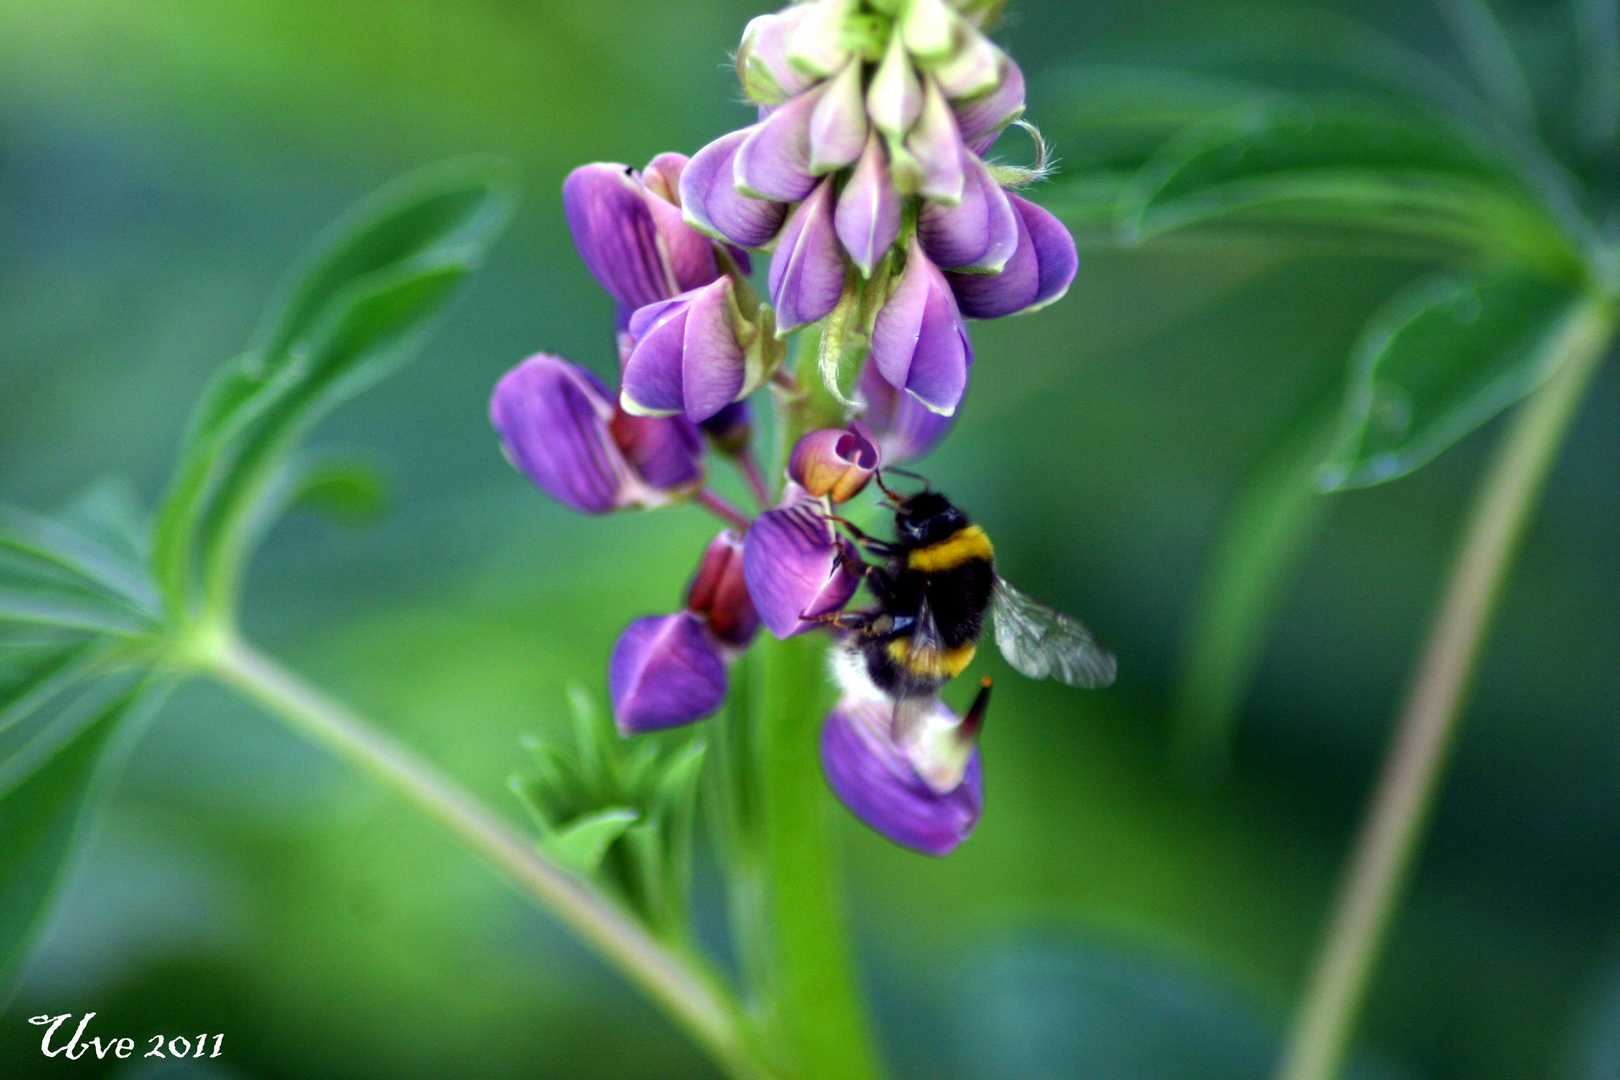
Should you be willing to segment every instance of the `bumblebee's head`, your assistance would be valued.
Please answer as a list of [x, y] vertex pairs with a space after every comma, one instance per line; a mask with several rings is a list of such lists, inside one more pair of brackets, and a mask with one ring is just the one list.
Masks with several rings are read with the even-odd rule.
[[945, 540], [969, 523], [968, 517], [942, 494], [932, 491], [925, 491], [908, 497], [899, 503], [896, 510], [896, 531], [903, 541], [920, 546], [925, 546]]

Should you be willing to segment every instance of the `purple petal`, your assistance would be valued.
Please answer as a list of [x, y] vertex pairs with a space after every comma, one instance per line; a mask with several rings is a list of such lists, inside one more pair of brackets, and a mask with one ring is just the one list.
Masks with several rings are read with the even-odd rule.
[[785, 638], [817, 627], [802, 618], [839, 610], [854, 593], [860, 581], [844, 562], [855, 558], [854, 549], [840, 539], [812, 502], [806, 501], [762, 513], [753, 523], [744, 540], [744, 569], [749, 591], [762, 621], [776, 637]]
[[859, 162], [839, 196], [835, 216], [836, 233], [843, 247], [865, 276], [870, 277], [875, 267], [897, 238], [901, 222], [901, 200], [890, 175], [879, 136], [875, 132], [870, 135]]
[[812, 80], [794, 67], [788, 57], [789, 45], [795, 32], [807, 13], [807, 7], [794, 6], [775, 13], [758, 16], [750, 21], [745, 29], [736, 59], [739, 80], [747, 93], [757, 101], [772, 104], [787, 100], [809, 86]]
[[622, 406], [616, 409], [611, 425], [612, 435], [631, 467], [650, 488], [666, 492], [684, 491], [696, 486], [703, 478], [703, 443], [696, 427], [683, 416], [636, 416], [624, 411]]
[[882, 700], [845, 698], [834, 708], [823, 727], [821, 743], [823, 766], [829, 784], [843, 803], [868, 826], [897, 843], [928, 855], [946, 856], [973, 832], [983, 810], [982, 767], [978, 750], [974, 750], [960, 785], [943, 795], [930, 788], [891, 738], [892, 703]]
[[1008, 60], [1005, 54], [976, 29], [964, 25], [954, 56], [932, 67], [932, 73], [947, 97], [953, 101], [977, 99], [1000, 87], [1006, 77]]
[[916, 397], [893, 386], [880, 374], [872, 362], [862, 369], [858, 385], [859, 396], [867, 403], [859, 421], [867, 426], [878, 445], [882, 461], [897, 464], [924, 456], [944, 438], [952, 423], [952, 417], [939, 414], [922, 405]]
[[1023, 114], [1025, 106], [1025, 81], [1021, 70], [1015, 61], [1008, 59], [1005, 77], [996, 88], [979, 98], [965, 102], [957, 102], [955, 110], [961, 137], [976, 154], [984, 155], [1005, 127]]
[[964, 146], [954, 115], [934, 80], [926, 79], [923, 109], [915, 126], [905, 141], [905, 146], [919, 172], [917, 182], [910, 186], [925, 199], [953, 204], [961, 198], [964, 182], [963, 160]]
[[737, 647], [746, 647], [757, 632], [760, 622], [747, 588], [743, 567], [743, 540], [730, 529], [721, 532], [710, 542], [689, 588], [686, 601], [688, 609], [704, 618], [711, 632], [718, 640]]
[[926, 201], [918, 213], [918, 234], [926, 254], [941, 268], [995, 273], [1001, 270], [1017, 248], [1019, 233], [1017, 215], [1006, 193], [990, 174], [986, 165], [975, 154], [964, 153], [965, 182], [960, 202], [955, 207]]
[[604, 289], [626, 306], [637, 307], [672, 295], [675, 291], [659, 255], [656, 226], [633, 170], [619, 164], [597, 163], [579, 167], [569, 174], [563, 186], [564, 207], [571, 232], [585, 265]]
[[715, 236], [742, 247], [757, 248], [769, 243], [780, 231], [787, 207], [782, 203], [748, 197], [735, 190], [734, 165], [737, 150], [755, 129], [745, 128], [730, 133], [708, 144], [691, 159], [681, 176], [680, 195], [683, 212], [691, 223]]
[[908, 246], [906, 267], [896, 288], [874, 321], [871, 357], [880, 374], [894, 386], [908, 390], [930, 409], [947, 415], [953, 413], [965, 389], [972, 349], [954, 298], [942, 274], [925, 256], [915, 235]]
[[606, 387], [592, 374], [558, 357], [539, 353], [507, 373], [497, 384], [491, 402], [491, 419], [509, 459], [539, 487], [564, 504], [582, 512], [600, 514], [628, 504], [633, 480], [630, 468], [608, 429], [614, 410]]
[[1072, 237], [1054, 214], [1010, 192], [1008, 197], [1018, 217], [1019, 246], [1000, 274], [951, 274], [947, 276], [962, 313], [973, 318], [996, 318], [1037, 309], [1053, 302], [1065, 294], [1078, 269], [1078, 254]]
[[715, 712], [725, 697], [727, 681], [724, 661], [700, 618], [687, 610], [670, 615], [641, 617], [630, 624], [618, 640], [609, 662], [609, 687], [617, 728], [625, 735], [663, 729], [695, 721]]
[[812, 115], [825, 92], [825, 87], [818, 87], [799, 95], [778, 108], [766, 119], [755, 127], [738, 148], [734, 162], [733, 180], [737, 190], [748, 196], [790, 202], [803, 199], [817, 182], [810, 165], [810, 131]]
[[630, 333], [635, 337], [635, 344], [624, 366], [620, 400], [637, 414], [663, 416], [681, 413], [684, 409], [684, 385], [683, 374], [685, 339], [690, 307], [687, 297], [683, 296], [636, 310], [630, 321]]
[[745, 377], [745, 356], [737, 337], [733, 320], [732, 279], [725, 277], [689, 294], [689, 313], [686, 321], [681, 372], [685, 416], [694, 422], [706, 420], [734, 401], [742, 390]]
[[845, 260], [833, 223], [833, 178], [828, 178], [820, 183], [807, 199], [797, 208], [782, 230], [768, 273], [768, 284], [779, 334], [785, 334], [824, 317], [838, 304], [845, 281]]
[[753, 431], [753, 410], [748, 400], [744, 398], [731, 403], [700, 423], [701, 428], [720, 452], [737, 457], [747, 450], [751, 442]]
[[809, 132], [809, 168], [812, 173], [820, 175], [842, 168], [856, 161], [861, 155], [867, 140], [868, 127], [862, 88], [862, 64], [858, 58], [848, 63], [840, 74], [831, 80], [811, 116]]
[[711, 238], [686, 223], [681, 210], [678, 206], [649, 191], [645, 197], [670, 267], [676, 289], [682, 292], [709, 284], [720, 275]]

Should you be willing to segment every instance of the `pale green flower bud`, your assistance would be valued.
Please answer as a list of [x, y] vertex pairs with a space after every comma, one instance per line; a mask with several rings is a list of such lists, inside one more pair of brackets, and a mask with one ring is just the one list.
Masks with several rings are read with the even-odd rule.
[[891, 35], [888, 47], [867, 91], [867, 112], [872, 122], [889, 137], [892, 145], [898, 143], [915, 122], [922, 108], [923, 100], [922, 87], [906, 50], [902, 34], [896, 33]]

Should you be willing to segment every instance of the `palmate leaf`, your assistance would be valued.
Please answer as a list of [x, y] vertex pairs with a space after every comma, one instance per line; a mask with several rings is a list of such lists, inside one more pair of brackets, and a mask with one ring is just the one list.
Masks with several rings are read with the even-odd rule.
[[1523, 273], [1502, 272], [1485, 278], [1445, 274], [1427, 279], [1393, 299], [1368, 325], [1355, 350], [1337, 444], [1320, 478], [1323, 488], [1353, 488], [1379, 483], [1414, 470], [1536, 388], [1552, 373], [1562, 356], [1562, 343], [1583, 317], [1584, 301], [1573, 284]]
[[505, 167], [483, 160], [453, 163], [420, 172], [386, 187], [340, 221], [316, 245], [269, 310], [249, 350], [215, 377], [196, 413], [181, 453], [181, 464], [157, 528], [153, 566], [170, 610], [187, 610], [200, 587], [216, 601], [232, 587], [246, 549], [264, 522], [261, 501], [277, 499], [276, 476], [300, 437], [332, 407], [389, 374], [422, 346], [458, 285], [478, 265], [511, 216], [514, 186]]
[[65, 723], [52, 725], [0, 764], [0, 1003], [9, 996], [57, 891], [87, 819], [118, 770], [142, 722], [152, 714], [165, 689], [161, 683], [141, 679], [118, 688], [94, 690], [65, 714]]

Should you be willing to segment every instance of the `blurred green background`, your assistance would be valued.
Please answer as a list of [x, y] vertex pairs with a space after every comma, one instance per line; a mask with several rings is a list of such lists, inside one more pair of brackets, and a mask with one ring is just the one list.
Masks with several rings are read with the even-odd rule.
[[[745, 118], [726, 59], [754, 5], [716, 0], [0, 0], [0, 500], [48, 508], [110, 472], [155, 498], [192, 400], [211, 369], [241, 345], [277, 276], [318, 229], [374, 185], [414, 165], [469, 151], [505, 153], [523, 166], [527, 199], [516, 225], [420, 362], [325, 425], [320, 439], [377, 463], [392, 479], [387, 514], [363, 529], [296, 516], [274, 532], [251, 580], [248, 632], [519, 817], [505, 778], [522, 764], [518, 735], [560, 725], [568, 680], [600, 682], [608, 648], [629, 617], [673, 606], [711, 525], [697, 510], [585, 520], [548, 501], [501, 460], [484, 411], [498, 374], [541, 348], [609, 372], [611, 309], [571, 249], [557, 189], [574, 164], [693, 150]], [[1088, 251], [1070, 297], [1039, 315], [978, 326], [975, 380], [956, 432], [923, 468], [988, 526], [1008, 577], [1093, 624], [1122, 658], [1118, 687], [1091, 695], [1004, 678], [985, 739], [988, 811], [973, 841], [943, 862], [898, 850], [841, 816], [863, 970], [896, 1076], [921, 1080], [1127, 1080], [1262, 1077], [1303, 974], [1343, 850], [1433, 602], [1491, 428], [1401, 482], [1340, 497], [1287, 594], [1222, 787], [1177, 784], [1166, 715], [1178, 649], [1221, 508], [1266, 452], [1339, 388], [1350, 343], [1369, 312], [1417, 271], [1413, 264], [1249, 241]], [[660, 1016], [433, 827], [221, 691], [194, 685], [169, 706], [136, 755], [15, 1003], [0, 1018], [0, 1075], [295, 1078], [702, 1078], [711, 1068]], [[1363, 1025], [1362, 1076], [1501, 1079], [1620, 1078], [1620, 376], [1603, 376], [1549, 489], [1493, 634], [1455, 768]], [[1031, 112], [1063, 153], [1068, 73], [1117, 42], [1156, 33], [1189, 4], [1016, 0], [998, 35], [1030, 73]], [[45, 1060], [27, 1016], [94, 1010], [98, 1035], [225, 1033], [223, 1058], [195, 1064]], [[1327, 6], [1445, 52], [1428, 6], [1345, 0]], [[1557, 4], [1507, 5], [1534, 59]], [[716, 873], [699, 875], [700, 921], [719, 933]]]

